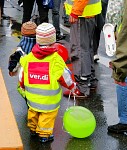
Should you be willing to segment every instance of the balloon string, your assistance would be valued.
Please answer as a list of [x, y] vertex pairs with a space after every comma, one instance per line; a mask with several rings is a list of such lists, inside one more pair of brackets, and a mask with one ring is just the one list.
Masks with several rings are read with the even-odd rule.
[[74, 107], [76, 104], [76, 98], [74, 94]]
[[[67, 109], [69, 106], [71, 95], [71, 91], [70, 91], [68, 99], [68, 104]], [[75, 107], [76, 103], [76, 96], [74, 94], [73, 99], [74, 97], [74, 102], [73, 104]]]
[[70, 91], [68, 99], [68, 103], [67, 108], [69, 107], [69, 103], [71, 95], [71, 91]]
[[[69, 107], [69, 104], [71, 96], [71, 91], [70, 91], [68, 99], [68, 105], [66, 111]], [[64, 124], [63, 122], [62, 129], [63, 131], [67, 133], [70, 133], [68, 132], [64, 129]], [[76, 104], [76, 98], [74, 94], [74, 107]]]
[[64, 129], [64, 124], [63, 122], [62, 129], [63, 131], [67, 133], [70, 133], [68, 132]]

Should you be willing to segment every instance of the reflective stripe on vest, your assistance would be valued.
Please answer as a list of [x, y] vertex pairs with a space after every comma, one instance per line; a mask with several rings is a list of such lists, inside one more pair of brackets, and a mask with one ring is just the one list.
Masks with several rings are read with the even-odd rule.
[[[82, 16], [78, 16], [80, 17], [93, 16], [101, 13], [102, 7], [101, 0], [90, 0], [88, 4], [86, 6], [83, 11]], [[71, 14], [72, 6], [74, 1], [70, 0], [66, 0], [65, 4], [64, 2], [65, 6], [66, 14], [69, 15]]]
[[61, 89], [60, 86], [58, 89], [54, 90], [49, 90], [37, 88], [34, 88], [25, 86], [25, 90], [29, 92], [29, 93], [42, 95], [43, 96], [51, 96], [59, 94], [59, 93]]
[[[93, 4], [99, 2], [101, 0], [90, 0], [88, 4]], [[65, 2], [71, 5], [73, 5], [74, 1], [75, 0], [66, 0]]]
[[58, 103], [54, 104], [46, 104], [48, 105], [45, 104], [41, 105], [43, 104], [36, 103], [31, 101], [27, 99], [27, 104], [32, 107], [38, 110], [43, 110], [48, 111], [56, 109], [60, 104], [60, 100]]
[[53, 128], [39, 128], [40, 130], [47, 131], [48, 130], [49, 131], [53, 130]]

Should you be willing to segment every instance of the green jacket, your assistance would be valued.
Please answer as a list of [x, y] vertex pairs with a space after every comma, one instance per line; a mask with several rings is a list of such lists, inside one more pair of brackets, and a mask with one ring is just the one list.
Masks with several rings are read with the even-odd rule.
[[111, 61], [113, 72], [112, 76], [116, 81], [120, 82], [124, 82], [126, 77], [127, 77], [127, 0], [125, 0], [124, 11], [125, 9], [123, 17], [122, 26], [118, 36], [117, 43], [116, 54], [116, 58], [112, 61]]

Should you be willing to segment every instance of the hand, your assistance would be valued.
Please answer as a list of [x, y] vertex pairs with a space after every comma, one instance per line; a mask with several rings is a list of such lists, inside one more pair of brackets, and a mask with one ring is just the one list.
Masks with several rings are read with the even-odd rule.
[[111, 62], [109, 62], [109, 68], [111, 68], [112, 70], [113, 67]]
[[74, 23], [78, 21], [78, 19], [71, 16], [69, 18], [69, 22], [73, 24]]
[[74, 81], [73, 85], [74, 83], [73, 89], [72, 87], [71, 91], [74, 95], [76, 89], [77, 89], [76, 83]]
[[17, 74], [17, 72], [9, 72], [9, 74], [12, 78], [12, 76], [16, 76]]

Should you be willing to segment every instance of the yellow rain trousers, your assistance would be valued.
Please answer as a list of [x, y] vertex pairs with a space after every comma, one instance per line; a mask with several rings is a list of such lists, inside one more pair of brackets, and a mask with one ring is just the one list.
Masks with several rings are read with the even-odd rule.
[[54, 111], [50, 112], [37, 112], [33, 110], [30, 107], [28, 110], [28, 121], [27, 125], [30, 129], [30, 130], [34, 131], [39, 134], [40, 137], [50, 137], [48, 136], [52, 135], [55, 121], [56, 117], [58, 113], [58, 109]]

